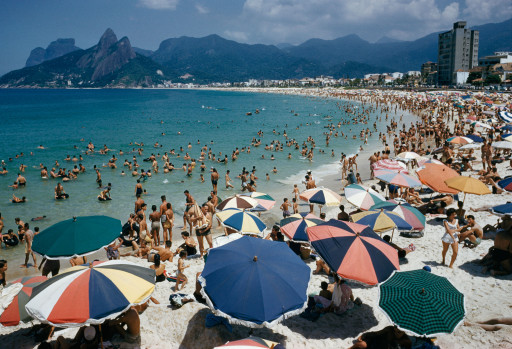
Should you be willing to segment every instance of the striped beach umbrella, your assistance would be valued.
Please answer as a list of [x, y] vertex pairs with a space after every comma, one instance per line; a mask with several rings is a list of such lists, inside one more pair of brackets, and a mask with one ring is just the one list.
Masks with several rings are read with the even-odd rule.
[[453, 332], [463, 321], [465, 314], [465, 296], [447, 279], [421, 269], [416, 270], [396, 272], [387, 280], [379, 285], [379, 308], [385, 313], [389, 320], [401, 329], [411, 335], [432, 337]]
[[27, 276], [16, 280], [10, 283], [7, 287], [2, 290], [2, 303], [7, 305], [0, 314], [0, 323], [4, 326], [16, 326], [21, 322], [27, 322], [33, 319], [25, 310], [25, 306], [32, 294], [33, 288], [39, 285], [48, 279], [44, 276]]
[[419, 187], [423, 184], [419, 180], [413, 177], [402, 172], [397, 172], [389, 170], [380, 170], [375, 172], [375, 177], [387, 183], [395, 185], [402, 187]]
[[420, 155], [414, 152], [403, 152], [399, 154], [396, 157], [399, 159], [407, 160], [411, 160], [416, 159], [421, 157]]
[[512, 214], [512, 203], [508, 203], [504, 204], [495, 206], [491, 209], [492, 213], [496, 214], [497, 215], [508, 215]]
[[419, 160], [417, 160], [418, 166], [425, 166], [423, 165], [428, 164], [432, 163], [435, 164], [444, 165], [441, 161], [434, 159], [422, 158]]
[[230, 323], [253, 328], [272, 327], [286, 318], [302, 313], [308, 302], [307, 291], [311, 273], [311, 269], [283, 242], [277, 242], [245, 236], [225, 245], [210, 250], [204, 269], [198, 279], [202, 286], [201, 294], [205, 297], [208, 305], [215, 314], [228, 319]]
[[324, 223], [324, 221], [314, 215], [310, 213], [298, 213], [290, 216], [284, 219], [282, 219], [280, 223], [281, 231], [283, 233], [290, 239], [294, 241], [303, 242], [308, 242], [308, 237], [306, 231], [307, 228], [313, 226]]
[[344, 188], [345, 197], [349, 203], [364, 210], [367, 210], [374, 205], [380, 202], [384, 202], [385, 198], [380, 194], [374, 190], [370, 188], [366, 188], [360, 185], [356, 184], [351, 184]]
[[506, 178], [497, 182], [498, 186], [507, 191], [512, 191], [512, 177], [507, 177], [509, 178]]
[[458, 144], [462, 145], [466, 144], [473, 143], [473, 140], [470, 138], [462, 136], [454, 136], [456, 137], [451, 137], [447, 139], [447, 142], [454, 144]]
[[225, 226], [243, 234], [251, 234], [261, 235], [266, 228], [266, 226], [261, 219], [254, 214], [240, 209], [234, 208], [228, 208], [216, 213], [217, 219]]
[[246, 209], [251, 210], [256, 210], [263, 211], [266, 209], [259, 205], [259, 204], [256, 200], [248, 196], [235, 195], [226, 199], [217, 205], [216, 209], [221, 211], [227, 208], [236, 208], [244, 210]]
[[388, 244], [377, 235], [370, 227], [355, 223], [345, 222], [332, 219], [325, 223], [314, 227], [307, 228], [308, 236], [312, 246], [330, 268], [337, 273], [341, 277], [365, 283], [370, 285], [374, 285], [385, 280], [391, 275], [393, 271], [399, 269], [398, 254], [397, 250]]
[[66, 259], [91, 254], [113, 242], [120, 234], [122, 230], [121, 221], [107, 216], [97, 215], [99, 216], [86, 216], [76, 217], [56, 223], [35, 236], [32, 245], [32, 250], [48, 259]]
[[485, 140], [481, 137], [477, 135], [473, 134], [469, 134], [464, 137], [471, 139], [474, 142], [480, 143], [484, 141]]
[[504, 111], [500, 111], [498, 115], [501, 120], [507, 123], [512, 123], [512, 113]]
[[359, 224], [366, 225], [370, 227], [376, 232], [382, 232], [396, 228], [399, 230], [412, 230], [413, 228], [410, 224], [405, 221], [400, 215], [396, 213], [391, 211], [387, 211], [381, 208], [380, 210], [376, 210], [366, 211], [358, 213], [351, 215], [353, 221]]
[[395, 160], [387, 159], [383, 159], [374, 163], [372, 166], [375, 171], [380, 170], [391, 170], [402, 171], [407, 170], [407, 166], [403, 163]]
[[241, 194], [242, 196], [246, 196], [250, 197], [254, 199], [263, 207], [267, 210], [269, 210], [275, 205], [276, 201], [274, 198], [269, 195], [265, 193], [259, 192], [250, 192], [252, 193]]
[[316, 188], [312, 189], [309, 189], [301, 193], [299, 197], [301, 200], [306, 201], [310, 203], [329, 206], [336, 206], [340, 204], [342, 199], [340, 195], [331, 190], [327, 188]]
[[70, 268], [38, 286], [33, 289], [31, 298], [25, 307], [29, 315], [43, 323], [61, 327], [78, 327], [89, 324], [101, 324], [107, 319], [113, 319], [134, 305], [144, 303], [149, 299], [155, 288], [155, 270], [143, 267], [131, 262], [113, 260], [104, 262], [96, 262], [91, 265], [86, 264]]
[[215, 347], [214, 349], [226, 348], [233, 349], [256, 349], [254, 348], [271, 349], [275, 347], [278, 343], [263, 339], [258, 337], [251, 336], [244, 339], [233, 341], [228, 342], [221, 346]]
[[512, 149], [512, 142], [506, 141], [499, 141], [491, 143], [491, 146], [498, 149], [508, 149], [508, 150]]
[[424, 229], [426, 224], [426, 219], [424, 215], [417, 209], [410, 204], [401, 202], [397, 202], [393, 200], [382, 202], [375, 205], [370, 210], [377, 210], [382, 209], [393, 212], [399, 215], [405, 221], [412, 226], [412, 230], [416, 230], [420, 231]]

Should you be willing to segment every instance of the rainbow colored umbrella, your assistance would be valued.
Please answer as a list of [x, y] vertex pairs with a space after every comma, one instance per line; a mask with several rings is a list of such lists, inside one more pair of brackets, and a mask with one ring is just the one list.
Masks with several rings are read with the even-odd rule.
[[454, 144], [458, 144], [462, 145], [466, 144], [473, 143], [473, 140], [470, 138], [462, 136], [454, 136], [456, 137], [451, 137], [447, 139], [447, 142]]
[[374, 205], [381, 202], [385, 202], [385, 198], [380, 194], [374, 190], [370, 188], [366, 188], [360, 185], [356, 184], [352, 184], [344, 187], [345, 197], [348, 202], [362, 209], [363, 210], [367, 210]]
[[229, 208], [215, 214], [219, 221], [225, 226], [243, 234], [256, 235], [261, 235], [264, 230], [266, 229], [266, 225], [262, 222], [260, 218], [253, 214], [252, 213], [235, 208]]
[[393, 212], [399, 215], [405, 221], [412, 226], [412, 230], [417, 230], [419, 231], [424, 230], [426, 222], [425, 216], [417, 209], [410, 204], [406, 203], [397, 202], [393, 200], [382, 202], [375, 205], [370, 210], [376, 210], [383, 209], [387, 211]]
[[395, 185], [403, 187], [418, 187], [423, 184], [417, 179], [401, 172], [397, 172], [388, 170], [380, 170], [375, 172], [375, 176], [385, 182]]
[[306, 230], [309, 227], [315, 226], [319, 224], [323, 224], [325, 222], [311, 213], [299, 213], [291, 215], [291, 216], [281, 220], [280, 224], [282, 232], [290, 239], [294, 241], [303, 242], [308, 242], [308, 238]]
[[274, 198], [267, 194], [260, 192], [250, 192], [252, 193], [242, 194], [240, 195], [244, 196], [248, 196], [254, 199], [263, 207], [267, 210], [269, 210], [274, 206], [276, 202]]
[[91, 265], [83, 265], [72, 267], [34, 288], [32, 292], [32, 297], [25, 307], [28, 314], [43, 323], [61, 327], [78, 327], [89, 324], [101, 324], [107, 319], [113, 319], [134, 305], [141, 304], [147, 301], [155, 289], [155, 270], [143, 267], [131, 262], [116, 260], [103, 262], [96, 262]]
[[229, 208], [237, 208], [245, 210], [246, 209], [251, 210], [262, 211], [266, 210], [264, 207], [260, 206], [258, 202], [254, 199], [248, 196], [235, 195], [226, 199], [216, 206], [216, 210], [223, 210]]
[[16, 326], [21, 322], [27, 322], [33, 319], [32, 318], [25, 309], [25, 305], [29, 300], [32, 294], [33, 288], [47, 280], [47, 277], [43, 276], [34, 276], [36, 277], [27, 276], [16, 280], [9, 284], [2, 292], [9, 292], [9, 290], [12, 286], [14, 293], [10, 296], [2, 294], [2, 302], [7, 302], [8, 298], [12, 298], [8, 306], [0, 314], [0, 323], [4, 326]]
[[376, 232], [382, 232], [396, 228], [399, 230], [412, 230], [413, 228], [410, 224], [405, 221], [400, 215], [394, 212], [390, 211], [386, 211], [381, 208], [380, 210], [376, 210], [366, 211], [354, 214], [351, 217], [353, 221], [370, 227]]
[[359, 281], [370, 285], [374, 285], [387, 279], [395, 270], [399, 270], [398, 251], [388, 244], [377, 235], [370, 227], [355, 223], [345, 222], [332, 219], [325, 223], [314, 227], [307, 228], [307, 232], [309, 240], [314, 249], [318, 253], [331, 269], [344, 278]]

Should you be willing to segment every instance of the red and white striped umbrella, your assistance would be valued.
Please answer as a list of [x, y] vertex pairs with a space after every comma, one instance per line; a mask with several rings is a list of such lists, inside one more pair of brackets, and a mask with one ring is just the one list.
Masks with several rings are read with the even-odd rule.
[[404, 164], [398, 161], [389, 159], [385, 159], [375, 162], [372, 166], [374, 170], [391, 170], [400, 171], [402, 172], [407, 170], [407, 166]]

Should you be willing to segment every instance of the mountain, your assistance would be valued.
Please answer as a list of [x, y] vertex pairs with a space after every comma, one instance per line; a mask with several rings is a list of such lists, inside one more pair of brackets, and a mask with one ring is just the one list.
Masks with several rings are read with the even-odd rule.
[[143, 49], [135, 47], [132, 47], [135, 53], [139, 54], [143, 56], [147, 57], [151, 56], [154, 52], [155, 51]]
[[[423, 62], [430, 61], [437, 62], [437, 49], [438, 33], [433, 33], [413, 41], [384, 42], [370, 43], [354, 34], [331, 40], [312, 39], [305, 42], [300, 45], [283, 49], [287, 53], [296, 57], [312, 60], [330, 66], [349, 61], [355, 61], [376, 66], [386, 66], [398, 71], [419, 70]], [[489, 55], [496, 51], [512, 51], [512, 19], [504, 22], [471, 27], [471, 29], [480, 30], [479, 49], [479, 57]]]
[[401, 40], [400, 40], [392, 38], [385, 36], [383, 36], [374, 43], [379, 44], [392, 43], [401, 42], [403, 41]]
[[289, 43], [279, 43], [274, 45], [275, 46], [280, 49], [282, 50], [285, 49], [295, 46]]
[[107, 29], [100, 39], [98, 44], [86, 50], [77, 50], [41, 64], [13, 71], [0, 78], [0, 86], [5, 87], [92, 87], [115, 86], [142, 86], [151, 85], [162, 81], [164, 77], [163, 68], [148, 58], [135, 53], [127, 36], [119, 40], [111, 29]]
[[34, 66], [43, 62], [57, 58], [69, 53], [81, 49], [75, 46], [75, 40], [72, 38], [68, 38], [66, 39], [58, 39], [50, 43], [46, 49], [39, 47], [32, 50], [26, 62], [26, 67]]

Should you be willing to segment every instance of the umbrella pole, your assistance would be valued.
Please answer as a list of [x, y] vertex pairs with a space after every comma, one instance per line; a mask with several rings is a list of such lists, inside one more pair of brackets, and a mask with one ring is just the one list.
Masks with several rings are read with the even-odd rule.
[[102, 333], [101, 324], [99, 324], [100, 339], [101, 347], [103, 349], [104, 349], [103, 340]]
[[52, 336], [54, 331], [54, 329], [56, 327], [53, 326], [52, 325], [48, 338], [49, 341]]
[[392, 231], [391, 242], [393, 241], [394, 231], [395, 230], [394, 227]]

